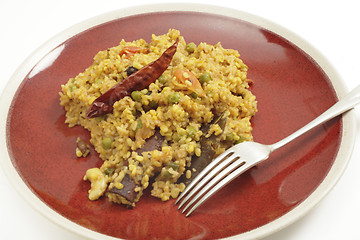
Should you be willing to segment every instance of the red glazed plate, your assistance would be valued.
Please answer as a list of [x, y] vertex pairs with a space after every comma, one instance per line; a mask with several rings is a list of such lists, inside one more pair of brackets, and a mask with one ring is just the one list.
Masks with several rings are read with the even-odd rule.
[[261, 18], [229, 9], [200, 5], [169, 4], [147, 6], [116, 11], [87, 21], [69, 29], [47, 42], [23, 63], [8, 84], [1, 98], [1, 108], [8, 116], [1, 116], [1, 141], [6, 148], [1, 149], [3, 167], [19, 192], [38, 210], [64, 227], [91, 239], [214, 239], [230, 237], [248, 239], [263, 237], [286, 226], [301, 217], [325, 196], [341, 176], [350, 157], [354, 141], [354, 115], [350, 112], [321, 126], [271, 155], [268, 161], [248, 171], [218, 193], [188, 219], [175, 208], [174, 201], [163, 202], [151, 197], [148, 190], [135, 209], [129, 210], [121, 206], [109, 203], [105, 197], [97, 201], [88, 201], [87, 194], [90, 183], [81, 181], [86, 169], [101, 165], [101, 161], [93, 150], [87, 158], [77, 159], [74, 153], [75, 141], [78, 136], [89, 138], [89, 133], [80, 127], [70, 128], [65, 124], [64, 110], [59, 104], [60, 85], [65, 83], [92, 63], [92, 57], [99, 51], [116, 45], [123, 38], [127, 41], [143, 38], [149, 42], [152, 34], [164, 34], [171, 28], [179, 29], [188, 42], [205, 42], [214, 44], [220, 41], [225, 48], [237, 49], [245, 63], [249, 66], [248, 77], [254, 80], [252, 91], [257, 97], [259, 111], [253, 119], [253, 133], [255, 141], [271, 144], [287, 136], [323, 112], [345, 94], [341, 79], [322, 55], [301, 39], [289, 31]]

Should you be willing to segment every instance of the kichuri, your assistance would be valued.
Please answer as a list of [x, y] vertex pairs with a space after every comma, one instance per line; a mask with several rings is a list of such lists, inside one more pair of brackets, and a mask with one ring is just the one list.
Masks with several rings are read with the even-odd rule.
[[[186, 181], [202, 169], [196, 169], [192, 163], [196, 160], [201, 161], [203, 155], [212, 158], [234, 144], [244, 141], [252, 141], [251, 119], [257, 111], [257, 102], [255, 96], [248, 90], [252, 81], [247, 78], [247, 67], [240, 58], [238, 51], [223, 48], [220, 43], [213, 45], [205, 43], [187, 43], [178, 30], [170, 29], [167, 34], [157, 36], [153, 34], [150, 44], [141, 39], [130, 42], [121, 39], [119, 45], [99, 52], [95, 55], [93, 64], [63, 85], [60, 94], [60, 103], [66, 111], [66, 123], [71, 127], [80, 125], [91, 132], [90, 142], [103, 161], [102, 167], [88, 169], [83, 180], [90, 180], [89, 200], [96, 200], [105, 194], [111, 202], [133, 206], [139, 201], [144, 190], [150, 186], [152, 196], [157, 197], [164, 201], [175, 198], [184, 190]], [[92, 103], [110, 89], [141, 69], [159, 58], [178, 39], [177, 49], [168, 67], [155, 81], [145, 88], [134, 91], [112, 104], [112, 112], [89, 119], [87, 112]], [[226, 121], [214, 121], [219, 118]]]

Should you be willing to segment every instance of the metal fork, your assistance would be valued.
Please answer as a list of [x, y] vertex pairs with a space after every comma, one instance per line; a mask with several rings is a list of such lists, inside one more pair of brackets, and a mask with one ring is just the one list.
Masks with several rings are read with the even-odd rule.
[[272, 152], [287, 144], [293, 140], [317, 126], [353, 108], [360, 103], [360, 85], [355, 88], [343, 98], [318, 117], [297, 131], [280, 141], [271, 145], [266, 145], [254, 142], [244, 142], [233, 146], [220, 155], [215, 159], [203, 170], [199, 174], [186, 188], [184, 192], [180, 195], [175, 203], [176, 204], [180, 203], [178, 210], [187, 203], [182, 212], [185, 213], [192, 205], [192, 208], [187, 212], [186, 216], [188, 216], [215, 193], [234, 179], [249, 169], [267, 159]]

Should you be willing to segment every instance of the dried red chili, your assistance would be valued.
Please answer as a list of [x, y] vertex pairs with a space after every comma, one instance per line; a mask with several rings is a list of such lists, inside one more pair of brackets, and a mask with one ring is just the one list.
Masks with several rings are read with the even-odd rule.
[[116, 85], [103, 94], [94, 101], [87, 112], [87, 117], [91, 118], [103, 115], [109, 113], [113, 111], [113, 104], [124, 97], [130, 95], [132, 91], [140, 90], [144, 89], [152, 83], [161, 76], [163, 72], [167, 69], [170, 64], [173, 57], [177, 48], [178, 38], [175, 43], [166, 50], [164, 52], [158, 59], [140, 69], [136, 72], [132, 74]]

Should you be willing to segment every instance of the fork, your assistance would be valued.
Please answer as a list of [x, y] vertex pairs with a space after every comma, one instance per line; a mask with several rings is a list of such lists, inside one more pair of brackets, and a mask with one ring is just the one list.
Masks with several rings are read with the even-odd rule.
[[210, 163], [207, 167], [203, 169], [193, 181], [185, 188], [184, 192], [180, 195], [174, 205], [180, 203], [177, 209], [181, 209], [188, 201], [188, 203], [181, 212], [184, 213], [192, 206], [192, 207], [186, 214], [186, 218], [214, 194], [230, 182], [249, 169], [267, 159], [272, 152], [280, 148], [305, 133], [319, 125], [339, 115], [344, 113], [353, 108], [360, 103], [360, 86], [358, 86], [327, 110], [312, 121], [292, 134], [282, 140], [271, 145], [266, 145], [254, 142], [243, 142], [233, 146], [221, 154]]

